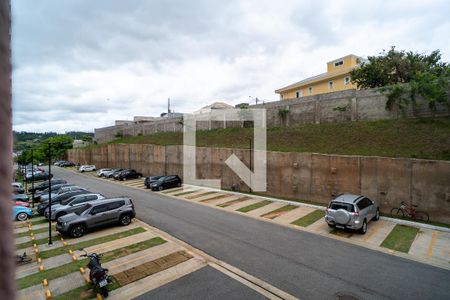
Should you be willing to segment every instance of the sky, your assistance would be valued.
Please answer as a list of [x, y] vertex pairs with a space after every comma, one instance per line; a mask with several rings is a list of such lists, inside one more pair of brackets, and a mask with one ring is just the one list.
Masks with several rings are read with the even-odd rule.
[[330, 1], [202, 0], [198, 1], [168, 0], [129, 1], [117, 0], [42, 0], [36, 1], [12, 0], [13, 130], [43, 132], [50, 131], [63, 132], [77, 130], [93, 132], [94, 128], [114, 125], [114, 120], [131, 119], [135, 116], [158, 116], [167, 110], [167, 98], [171, 99], [171, 108], [177, 112], [188, 113], [217, 101], [233, 104], [253, 101], [256, 97], [265, 101], [276, 101], [280, 97], [273, 90], [326, 71], [326, 62], [350, 54], [362, 56], [375, 55], [391, 47], [425, 53], [440, 49], [444, 61], [450, 61], [450, 4], [449, 0], [437, 1]]

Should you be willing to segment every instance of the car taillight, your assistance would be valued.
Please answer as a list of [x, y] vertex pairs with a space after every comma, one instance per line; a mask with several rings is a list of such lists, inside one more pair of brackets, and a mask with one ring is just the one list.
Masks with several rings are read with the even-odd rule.
[[351, 214], [355, 217], [359, 217], [359, 213], [358, 212], [354, 212]]

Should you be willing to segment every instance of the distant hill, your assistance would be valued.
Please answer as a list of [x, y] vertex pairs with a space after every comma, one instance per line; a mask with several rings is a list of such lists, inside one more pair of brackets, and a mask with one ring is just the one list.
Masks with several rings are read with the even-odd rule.
[[73, 131], [67, 132], [63, 134], [59, 134], [55, 132], [49, 132], [41, 133], [21, 131], [22, 132], [13, 131], [14, 145], [14, 150], [15, 152], [24, 150], [29, 149], [47, 139], [52, 137], [63, 136], [69, 136], [73, 140], [77, 139], [81, 140], [87, 137], [94, 138], [94, 133], [89, 132]]

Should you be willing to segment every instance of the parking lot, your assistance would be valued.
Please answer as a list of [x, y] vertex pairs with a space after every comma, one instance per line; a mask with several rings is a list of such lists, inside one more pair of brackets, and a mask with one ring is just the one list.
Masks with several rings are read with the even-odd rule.
[[[228, 266], [161, 231], [137, 219], [132, 219], [131, 224], [112, 224], [89, 230], [79, 237], [71, 237], [70, 231], [64, 235], [56, 230], [56, 222], [51, 222], [52, 245], [48, 245], [49, 227], [48, 220], [33, 208], [34, 216], [26, 221], [15, 221], [15, 234], [16, 254], [21, 256], [24, 252], [32, 262], [17, 265], [16, 280], [18, 288], [18, 299], [79, 299], [102, 298], [92, 287], [89, 278], [88, 259], [82, 256], [85, 253], [96, 253], [101, 255], [102, 267], [107, 268], [112, 276], [112, 283], [108, 286], [110, 299], [131, 299], [137, 297], [145, 297], [149, 293], [165, 298], [177, 298], [181, 292], [193, 298], [214, 295], [230, 298], [236, 298], [245, 295], [247, 299], [280, 298], [245, 279], [245, 274], [237, 275], [238, 270], [228, 271]], [[97, 192], [93, 187], [80, 187], [93, 193]], [[164, 286], [170, 283], [171, 287], [168, 292]], [[199, 284], [194, 278], [202, 279], [203, 283]], [[276, 292], [284, 295], [282, 291], [273, 288]], [[100, 199], [90, 203], [106, 201]], [[79, 197], [87, 194], [82, 194], [73, 197]]]

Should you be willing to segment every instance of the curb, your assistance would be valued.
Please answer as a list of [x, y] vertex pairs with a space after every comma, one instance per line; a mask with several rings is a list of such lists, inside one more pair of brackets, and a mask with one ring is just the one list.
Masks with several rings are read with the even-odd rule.
[[[294, 201], [280, 199], [272, 197], [249, 194], [232, 191], [229, 191], [200, 186], [198, 186], [187, 184], [183, 184], [183, 186], [197, 188], [219, 192], [242, 196], [249, 196], [253, 198], [257, 198], [263, 200], [268, 200], [273, 202], [277, 202], [291, 205], [307, 207], [319, 210], [325, 210], [325, 207], [317, 205], [305, 203]], [[386, 221], [403, 225], [433, 230], [450, 233], [450, 228], [443, 227], [429, 224], [420, 223], [412, 221], [393, 218], [382, 216], [380, 216], [380, 219]]]

